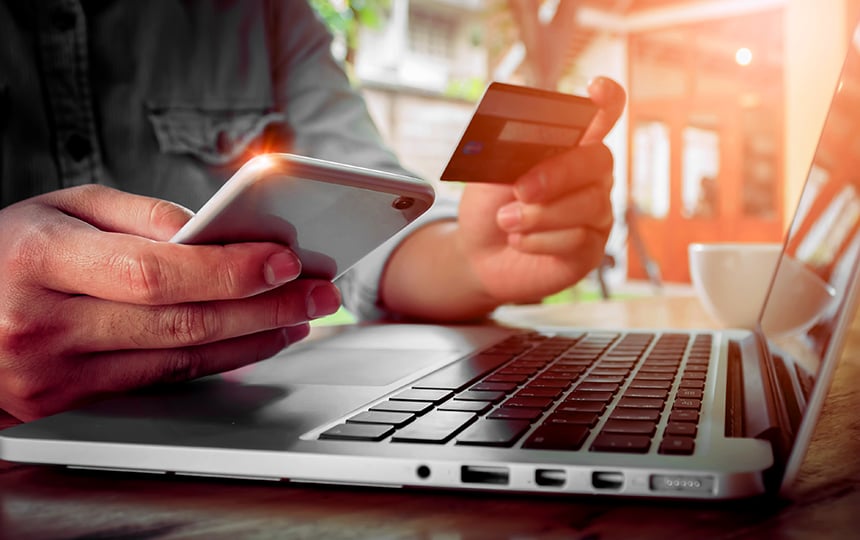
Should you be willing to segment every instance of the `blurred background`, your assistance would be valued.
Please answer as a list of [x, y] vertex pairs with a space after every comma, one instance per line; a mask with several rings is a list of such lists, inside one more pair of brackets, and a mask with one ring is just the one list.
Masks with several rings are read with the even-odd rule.
[[614, 209], [616, 220], [603, 267], [590, 279], [545, 301], [552, 302], [684, 291], [689, 287], [687, 247], [690, 242], [717, 241], [781, 242], [802, 188], [860, 7], [858, 0], [310, 0], [336, 37], [333, 50], [365, 97], [378, 128], [405, 165], [446, 192], [457, 193], [461, 186], [437, 181], [487, 82], [500, 81], [584, 94], [588, 81], [599, 75], [612, 77], [628, 89], [628, 110], [606, 140], [615, 157]]

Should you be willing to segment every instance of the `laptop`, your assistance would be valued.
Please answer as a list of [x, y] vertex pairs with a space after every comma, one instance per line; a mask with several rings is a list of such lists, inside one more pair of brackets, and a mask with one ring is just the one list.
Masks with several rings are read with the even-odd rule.
[[[10, 461], [61, 465], [78, 468], [281, 481], [563, 494], [588, 494], [696, 499], [730, 499], [784, 491], [797, 475], [837, 364], [847, 327], [856, 312], [860, 250], [858, 187], [852, 182], [860, 131], [860, 55], [854, 38], [775, 276], [757, 330], [616, 330], [516, 328], [501, 325], [449, 326], [403, 324], [349, 326], [327, 338], [299, 344], [271, 359], [230, 373], [173, 386], [136, 392], [0, 431], [0, 458]], [[797, 265], [826, 283], [834, 295], [792, 332], [772, 333], [761, 323], [789, 307], [802, 307]]]

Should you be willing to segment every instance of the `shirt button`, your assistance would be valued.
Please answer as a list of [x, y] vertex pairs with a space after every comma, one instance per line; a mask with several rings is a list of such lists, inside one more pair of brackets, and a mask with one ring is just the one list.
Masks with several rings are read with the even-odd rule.
[[72, 134], [66, 141], [65, 148], [67, 152], [75, 162], [80, 161], [92, 153], [92, 146], [89, 140], [85, 137], [79, 134]]
[[233, 146], [231, 139], [226, 131], [221, 131], [216, 135], [215, 146], [217, 151], [222, 154], [228, 154]]
[[53, 11], [50, 16], [50, 21], [55, 29], [63, 32], [71, 30], [76, 26], [76, 14], [72, 11], [66, 9], [60, 8]]

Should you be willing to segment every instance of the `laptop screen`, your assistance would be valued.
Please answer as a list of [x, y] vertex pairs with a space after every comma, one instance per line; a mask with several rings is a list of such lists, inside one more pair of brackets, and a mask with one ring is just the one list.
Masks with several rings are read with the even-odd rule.
[[860, 32], [856, 30], [847, 50], [846, 58], [802, 194], [785, 245], [760, 321], [771, 350], [775, 353], [774, 366], [782, 387], [791, 383], [797, 397], [794, 427], [795, 438], [805, 440], [810, 436], [816, 414], [810, 414], [811, 420], [801, 423], [804, 412], [817, 413], [838, 358], [844, 327], [853, 320], [854, 290], [860, 252]]

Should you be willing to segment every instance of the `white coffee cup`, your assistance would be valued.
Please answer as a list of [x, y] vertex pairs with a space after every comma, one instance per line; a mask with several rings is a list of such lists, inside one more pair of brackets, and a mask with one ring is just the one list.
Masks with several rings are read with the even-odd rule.
[[[725, 328], [755, 329], [758, 322], [782, 251], [782, 244], [768, 243], [693, 243], [688, 248], [690, 272], [694, 288], [705, 310]], [[811, 326], [834, 296], [833, 288], [800, 262], [790, 257], [783, 257], [780, 266], [773, 293], [770, 297], [767, 312], [762, 320], [762, 327], [769, 336], [801, 331]]]

